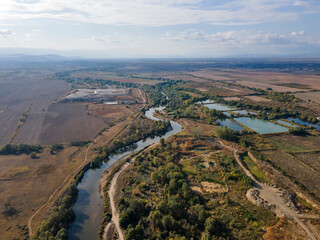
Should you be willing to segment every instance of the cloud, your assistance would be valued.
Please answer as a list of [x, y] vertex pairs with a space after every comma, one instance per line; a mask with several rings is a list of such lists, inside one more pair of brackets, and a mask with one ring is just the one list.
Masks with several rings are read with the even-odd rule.
[[[168, 32], [166, 35], [166, 39], [174, 41], [201, 41], [209, 43], [224, 45], [245, 46], [249, 46], [256, 45], [254, 46], [263, 45], [286, 45], [299, 43], [299, 41], [295, 40], [292, 35], [287, 35], [281, 34], [274, 32], [254, 31], [250, 30], [234, 31], [219, 32], [212, 34], [206, 34], [198, 31], [192, 30], [182, 32], [175, 35], [175, 34]], [[303, 34], [300, 31], [299, 34]]]
[[298, 31], [300, 32], [292, 32], [291, 35], [294, 36], [304, 36], [307, 34], [303, 31]]
[[90, 38], [87, 39], [83, 39], [83, 41], [88, 42], [107, 43], [110, 43], [108, 44], [115, 43], [119, 43], [121, 42], [120, 39], [117, 38], [111, 35], [107, 34], [103, 36], [94, 36]]
[[6, 29], [0, 29], [0, 36], [10, 36], [15, 34], [12, 30]]
[[54, 0], [1, 0], [0, 16], [0, 20], [17, 19], [31, 19], [44, 18], [103, 24], [128, 25], [161, 26], [184, 24], [189, 24], [206, 23], [220, 25], [243, 25], [269, 22], [280, 21], [287, 21], [294, 20], [308, 11], [320, 11], [319, 0], [244, 0], [216, 1], [209, 2], [205, 0], [112, 0], [105, 1], [99, 0]]

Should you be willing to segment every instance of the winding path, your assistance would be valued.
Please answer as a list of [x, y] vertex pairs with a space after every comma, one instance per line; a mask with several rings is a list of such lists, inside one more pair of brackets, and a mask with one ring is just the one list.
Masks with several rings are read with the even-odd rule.
[[112, 221], [115, 225], [120, 240], [125, 240], [124, 235], [119, 222], [120, 216], [115, 197], [116, 197], [116, 192], [118, 188], [117, 184], [118, 182], [119, 175], [128, 168], [131, 164], [131, 163], [127, 162], [129, 163], [124, 164], [120, 170], [115, 174], [111, 182], [110, 188], [108, 192], [110, 201], [110, 207], [112, 211]]
[[291, 208], [287, 206], [287, 205], [284, 200], [280, 197], [280, 193], [282, 193], [277, 188], [258, 182], [257, 180], [246, 167], [245, 167], [240, 158], [238, 149], [236, 149], [230, 146], [225, 145], [222, 141], [218, 141], [223, 147], [232, 151], [233, 151], [235, 159], [239, 166], [240, 166], [247, 176], [251, 178], [253, 182], [253, 186], [255, 186], [250, 190], [257, 190], [260, 192], [260, 196], [270, 204], [274, 205], [276, 206], [275, 213], [280, 216], [280, 215], [285, 216], [290, 219], [294, 219], [300, 227], [304, 230], [311, 240], [317, 240], [317, 238], [311, 232], [307, 227], [299, 218], [299, 217], [303, 217], [303, 215], [299, 216], [297, 212]]

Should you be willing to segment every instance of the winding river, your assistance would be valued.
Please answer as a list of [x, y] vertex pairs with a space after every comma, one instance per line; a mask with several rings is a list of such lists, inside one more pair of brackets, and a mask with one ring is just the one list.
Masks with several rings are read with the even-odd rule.
[[[70, 240], [92, 240], [97, 239], [100, 225], [103, 218], [103, 212], [104, 202], [99, 191], [99, 182], [103, 172], [125, 156], [140, 150], [153, 143], [159, 142], [161, 137], [166, 139], [172, 135], [178, 133], [182, 130], [182, 126], [178, 122], [170, 121], [172, 129], [164, 135], [160, 137], [148, 138], [146, 140], [142, 140], [125, 148], [121, 153], [114, 154], [110, 156], [110, 160], [102, 165], [99, 169], [90, 169], [85, 173], [83, 178], [78, 187], [79, 192], [77, 201], [73, 207], [76, 217], [75, 221], [71, 225], [68, 231], [68, 236]], [[156, 120], [160, 120], [152, 114], [157, 110], [163, 110], [165, 107], [160, 107], [156, 108], [150, 108], [145, 114], [149, 119]]]

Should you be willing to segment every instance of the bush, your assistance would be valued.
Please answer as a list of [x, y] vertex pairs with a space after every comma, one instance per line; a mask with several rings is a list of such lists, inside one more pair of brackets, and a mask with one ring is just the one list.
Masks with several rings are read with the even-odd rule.
[[307, 133], [306, 131], [303, 127], [299, 126], [297, 127], [293, 127], [289, 128], [289, 133], [295, 135], [300, 135], [300, 136], [308, 134]]
[[229, 141], [238, 142], [239, 140], [239, 139], [235, 132], [232, 130], [226, 127], [217, 127], [215, 130], [215, 131], [217, 135], [217, 136], [221, 138]]

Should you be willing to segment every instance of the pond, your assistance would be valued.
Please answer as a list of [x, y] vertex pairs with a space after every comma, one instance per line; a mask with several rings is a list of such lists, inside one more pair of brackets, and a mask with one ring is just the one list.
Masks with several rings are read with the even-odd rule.
[[233, 113], [242, 115], [246, 115], [250, 114], [253, 115], [257, 115], [257, 113], [253, 112], [249, 112], [246, 110], [235, 110], [237, 111], [232, 111]]
[[231, 129], [235, 131], [240, 131], [244, 129], [243, 127], [238, 124], [234, 122], [229, 119], [224, 119], [226, 120], [217, 120], [217, 122], [219, 122], [221, 126], [230, 128]]
[[268, 121], [254, 118], [246, 117], [238, 117], [233, 120], [235, 120], [245, 126], [251, 129], [260, 134], [273, 133], [284, 132], [288, 131], [288, 128], [272, 123]]
[[277, 120], [277, 123], [291, 127], [293, 127], [297, 126], [297, 125], [290, 122], [288, 122], [281, 120]]
[[[150, 137], [145, 140], [138, 141], [137, 143], [133, 144], [110, 156], [108, 162], [103, 163], [99, 169], [90, 169], [86, 171], [82, 180], [77, 187], [79, 191], [77, 200], [75, 204], [72, 208], [75, 213], [76, 217], [75, 221], [70, 226], [68, 230], [68, 239], [75, 240], [87, 240], [98, 239], [98, 231], [103, 218], [103, 212], [104, 202], [99, 191], [99, 184], [100, 178], [104, 171], [109, 168], [118, 161], [135, 152], [144, 148], [149, 145], [160, 141], [160, 137], [150, 138]], [[178, 133], [182, 130], [182, 126], [178, 122], [170, 121], [172, 129], [162, 136], [162, 138], [166, 139], [172, 135]], [[161, 107], [159, 108], [152, 108], [144, 114], [149, 118], [155, 120], [160, 120], [152, 115], [156, 110], [162, 110], [165, 108]]]
[[299, 118], [289, 118], [286, 120], [291, 121], [292, 121], [301, 125], [308, 126], [306, 127], [312, 126], [316, 128], [316, 129], [320, 131], [320, 125], [318, 124], [314, 124], [307, 122], [303, 121]]
[[209, 109], [213, 109], [221, 111], [225, 111], [237, 109], [234, 107], [222, 104], [216, 103], [212, 103], [214, 104], [206, 104], [205, 107], [206, 105]]

